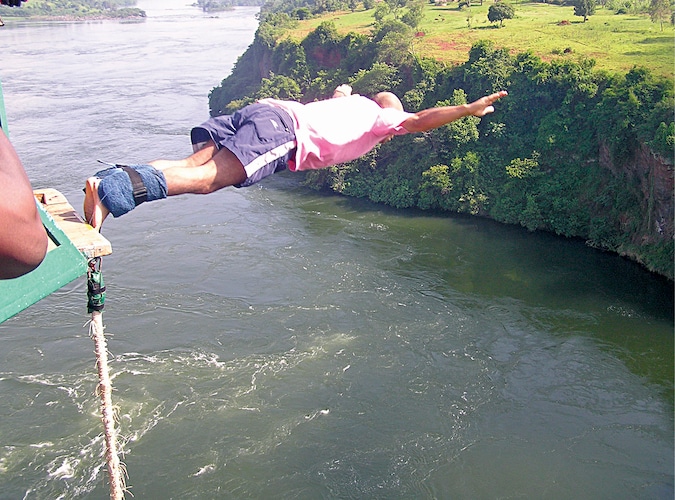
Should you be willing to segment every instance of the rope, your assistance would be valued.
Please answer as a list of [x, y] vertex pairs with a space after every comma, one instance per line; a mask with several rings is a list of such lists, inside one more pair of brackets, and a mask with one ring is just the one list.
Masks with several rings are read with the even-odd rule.
[[125, 473], [124, 466], [120, 462], [117, 447], [117, 435], [115, 425], [116, 417], [111, 398], [112, 386], [108, 368], [108, 355], [102, 319], [102, 312], [105, 300], [105, 287], [100, 269], [101, 263], [100, 257], [89, 261], [88, 280], [87, 284], [88, 292], [88, 311], [91, 315], [90, 330], [90, 335], [95, 344], [95, 351], [99, 378], [98, 391], [101, 403], [101, 414], [106, 445], [106, 458], [110, 488], [110, 500], [123, 500], [126, 487], [124, 480]]

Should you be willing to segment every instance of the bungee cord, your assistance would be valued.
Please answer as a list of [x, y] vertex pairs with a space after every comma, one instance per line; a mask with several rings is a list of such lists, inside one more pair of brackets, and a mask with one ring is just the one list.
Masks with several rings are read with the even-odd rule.
[[127, 488], [125, 483], [126, 471], [124, 465], [120, 462], [117, 443], [116, 412], [112, 403], [112, 383], [109, 375], [107, 346], [102, 318], [102, 311], [104, 307], [106, 292], [101, 270], [101, 257], [89, 260], [89, 267], [87, 275], [87, 293], [88, 297], [87, 310], [91, 314], [90, 329], [90, 336], [94, 342], [99, 381], [97, 388], [97, 392], [100, 398], [101, 416], [103, 424], [106, 449], [105, 454], [108, 473], [111, 500], [123, 500]]

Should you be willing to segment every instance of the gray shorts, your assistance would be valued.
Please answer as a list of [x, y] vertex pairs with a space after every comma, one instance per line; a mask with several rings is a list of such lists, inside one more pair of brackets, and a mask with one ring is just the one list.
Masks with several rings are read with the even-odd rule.
[[214, 117], [191, 130], [191, 140], [194, 147], [213, 139], [217, 147], [229, 149], [241, 162], [247, 174], [247, 179], [235, 187], [244, 187], [249, 186], [276, 172], [286, 169], [288, 160], [294, 158], [296, 150], [296, 140], [292, 120], [286, 111], [267, 104], [256, 103], [247, 106], [231, 115], [225, 115]]

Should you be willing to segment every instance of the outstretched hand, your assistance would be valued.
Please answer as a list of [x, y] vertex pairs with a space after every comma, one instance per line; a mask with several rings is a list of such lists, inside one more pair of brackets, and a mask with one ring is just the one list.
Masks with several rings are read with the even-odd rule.
[[503, 97], [508, 95], [507, 91], [500, 91], [481, 98], [469, 104], [470, 111], [471, 115], [478, 117], [482, 117], [495, 111], [494, 107], [492, 104]]
[[495, 111], [493, 103], [509, 94], [505, 91], [500, 91], [481, 98], [469, 104], [465, 104], [453, 106], [441, 106], [425, 109], [417, 112], [412, 115], [401, 124], [404, 129], [409, 133], [422, 132], [438, 128], [452, 122], [467, 116], [471, 116], [482, 117]]

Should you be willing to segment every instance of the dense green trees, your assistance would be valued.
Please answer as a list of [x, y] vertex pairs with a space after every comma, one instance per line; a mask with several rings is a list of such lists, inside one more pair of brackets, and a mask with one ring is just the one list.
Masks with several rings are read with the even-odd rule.
[[333, 24], [323, 23], [300, 44], [277, 36], [292, 20], [289, 15], [270, 15], [270, 26], [259, 28], [256, 40], [240, 58], [231, 75], [212, 91], [210, 104], [213, 114], [233, 109], [256, 98], [270, 96], [293, 98], [306, 101], [328, 97], [336, 85], [349, 82], [357, 93], [371, 95], [384, 89], [396, 92], [410, 111], [443, 104], [461, 104], [498, 89], [509, 89], [509, 97], [497, 103], [497, 112], [480, 120], [471, 116], [427, 133], [401, 136], [351, 163], [309, 173], [305, 177], [307, 185], [394, 206], [475, 214], [537, 230], [586, 239], [590, 245], [632, 256], [650, 268], [673, 278], [672, 180], [670, 191], [658, 190], [672, 179], [675, 136], [673, 83], [637, 67], [623, 76], [596, 71], [592, 60], [573, 61], [562, 59], [545, 62], [530, 53], [512, 54], [485, 41], [472, 46], [467, 63], [453, 67], [413, 56], [409, 49], [412, 27], [390, 16], [375, 25], [372, 35], [339, 35]]

